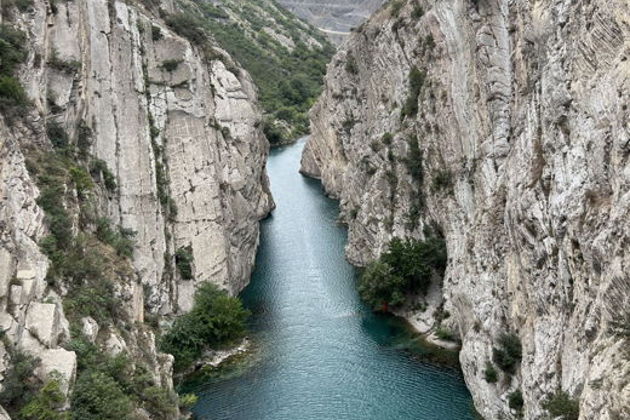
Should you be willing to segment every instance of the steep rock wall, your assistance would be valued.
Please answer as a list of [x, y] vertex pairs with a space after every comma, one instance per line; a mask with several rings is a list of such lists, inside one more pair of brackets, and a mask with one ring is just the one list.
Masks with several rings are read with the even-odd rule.
[[[407, 310], [406, 317], [426, 332], [437, 322], [434, 310], [440, 307], [452, 315], [441, 324], [450, 326], [463, 343], [459, 359], [477, 408], [487, 419], [516, 416], [508, 406], [509, 393], [522, 389], [525, 419], [545, 417], [542, 401], [561, 389], [580, 401], [580, 418], [614, 419], [630, 416], [630, 359], [627, 336], [630, 281], [627, 274], [630, 167], [628, 161], [630, 82], [630, 8], [627, 2], [615, 0], [584, 2], [454, 0], [437, 2], [410, 1], [380, 11], [348, 41], [329, 66], [325, 91], [311, 113], [312, 135], [303, 154], [302, 173], [321, 179], [326, 192], [341, 200], [342, 218], [349, 226], [348, 259], [361, 266], [375, 259], [393, 236], [422, 238], [424, 226], [436, 222], [445, 235], [449, 257], [445, 279], [430, 291], [425, 312]], [[516, 331], [524, 348], [519, 370], [514, 376], [502, 375], [497, 383], [486, 383], [483, 371], [501, 332]], [[414, 66], [415, 73], [417, 100], [409, 83]], [[625, 333], [616, 328], [625, 324]]]
[[[65, 390], [72, 384], [76, 368], [76, 354], [64, 349], [70, 337], [69, 324], [63, 312], [63, 297], [45, 281], [49, 262], [37, 246], [48, 232], [43, 211], [37, 204], [39, 191], [24, 158], [32, 151], [52, 149], [46, 137], [46, 127], [55, 122], [73, 139], [80, 137], [79, 129], [89, 132], [89, 153], [104, 162], [115, 177], [116, 191], [98, 191], [96, 214], [136, 233], [132, 261], [121, 265], [115, 275], [117, 295], [121, 295], [130, 324], [124, 332], [113, 326], [98, 325], [90, 317], [82, 320], [83, 334], [113, 354], [123, 351], [149, 365], [158, 383], [172, 390], [171, 357], [157, 352], [154, 334], [143, 322], [145, 310], [156, 315], [174, 315], [190, 310], [196, 284], [210, 281], [236, 295], [247, 283], [253, 266], [259, 236], [258, 223], [273, 207], [265, 167], [269, 145], [261, 130], [256, 91], [248, 75], [217, 47], [211, 57], [177, 34], [140, 3], [102, 0], [76, 0], [50, 3], [37, 0], [26, 12], [14, 14], [14, 23], [28, 35], [28, 57], [19, 76], [33, 105], [21, 121], [0, 125], [0, 323], [11, 344], [41, 358], [41, 378], [56, 369], [62, 373]], [[193, 255], [193, 280], [182, 279], [176, 267], [175, 251], [189, 246]], [[3, 371], [8, 360], [4, 343], [0, 345]], [[170, 2], [162, 3], [166, 10], [175, 10]]]

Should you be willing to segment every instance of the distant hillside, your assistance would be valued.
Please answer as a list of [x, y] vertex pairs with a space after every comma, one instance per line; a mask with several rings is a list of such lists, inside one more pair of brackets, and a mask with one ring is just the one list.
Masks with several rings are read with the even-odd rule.
[[327, 34], [334, 43], [339, 44], [345, 39], [353, 27], [357, 27], [384, 3], [386, 0], [277, 0], [280, 4], [298, 16], [306, 20]]
[[[271, 145], [289, 142], [308, 132], [308, 119], [306, 113], [320, 93], [327, 64], [334, 52], [334, 48], [323, 34], [271, 0], [263, 0], [255, 2], [244, 2], [236, 0], [220, 0], [213, 2], [198, 0], [190, 3], [186, 15], [196, 17], [194, 24], [201, 26], [215, 38], [217, 42], [249, 72], [259, 89], [259, 99], [265, 113], [264, 128]], [[187, 28], [179, 28], [182, 32]]]

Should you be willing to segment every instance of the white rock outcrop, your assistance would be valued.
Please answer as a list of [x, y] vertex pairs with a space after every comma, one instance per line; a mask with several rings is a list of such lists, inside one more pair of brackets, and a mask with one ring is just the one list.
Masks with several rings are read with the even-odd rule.
[[[134, 323], [123, 333], [108, 330], [90, 317], [78, 322], [88, 340], [115, 354], [124, 351], [149, 366], [158, 384], [172, 389], [172, 357], [157, 352], [154, 334], [143, 324], [146, 309], [154, 316], [177, 315], [190, 309], [196, 285], [209, 281], [235, 295], [248, 283], [258, 243], [259, 221], [273, 208], [265, 167], [269, 145], [262, 132], [256, 90], [248, 74], [216, 47], [195, 45], [171, 30], [161, 19], [139, 2], [103, 0], [77, 0], [54, 3], [35, 1], [28, 10], [15, 16], [14, 23], [27, 34], [28, 59], [19, 76], [34, 106], [24, 120], [12, 126], [0, 120], [0, 325], [11, 344], [42, 359], [38, 373], [42, 378], [57, 370], [64, 380], [63, 391], [72, 386], [77, 364], [75, 353], [64, 349], [71, 335], [61, 302], [67, 289], [52, 286], [45, 280], [50, 263], [37, 244], [48, 234], [44, 211], [36, 204], [40, 192], [26, 167], [25, 156], [35, 150], [51, 148], [45, 136], [46, 125], [55, 121], [76, 141], [80, 129], [88, 138], [90, 154], [104, 162], [113, 175], [117, 188], [97, 193], [97, 216], [109, 218], [113, 224], [136, 232], [131, 268], [120, 266], [115, 287], [125, 307], [119, 308]], [[194, 280], [182, 280], [175, 264], [175, 253], [182, 247], [190, 247], [193, 257]], [[174, 4], [163, 2], [166, 11], [176, 12]], [[71, 229], [79, 231], [77, 219]]]
[[[547, 415], [541, 402], [560, 389], [579, 400], [581, 420], [630, 418], [630, 359], [627, 335], [630, 301], [629, 263], [630, 177], [630, 6], [624, 0], [597, 0], [586, 3], [568, 1], [403, 1], [399, 11], [390, 6], [378, 12], [349, 40], [329, 65], [325, 91], [311, 113], [312, 134], [303, 155], [302, 172], [321, 179], [328, 194], [341, 200], [342, 216], [349, 226], [348, 259], [361, 266], [375, 259], [393, 236], [422, 238], [424, 225], [437, 224], [447, 239], [448, 265], [441, 291], [442, 307], [452, 315], [445, 321], [464, 342], [459, 358], [477, 409], [488, 419], [513, 417], [506, 400], [509, 392], [522, 389], [525, 419], [539, 419]], [[524, 348], [519, 372], [496, 383], [486, 383], [483, 372], [500, 332], [517, 331]], [[419, 87], [416, 100], [408, 82], [414, 66]], [[625, 321], [626, 335], [616, 332]]]

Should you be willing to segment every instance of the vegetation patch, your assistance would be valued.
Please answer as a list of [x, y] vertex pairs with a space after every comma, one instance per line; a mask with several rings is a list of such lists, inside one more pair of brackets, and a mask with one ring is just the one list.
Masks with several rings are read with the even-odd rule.
[[520, 363], [522, 355], [522, 347], [519, 336], [513, 333], [502, 333], [498, 339], [498, 346], [493, 348], [493, 361], [500, 369], [509, 374], [514, 374], [517, 366]]
[[498, 373], [496, 369], [494, 367], [491, 362], [487, 361], [485, 366], [484, 373], [484, 379], [489, 383], [496, 383], [498, 379]]
[[216, 286], [210, 283], [204, 283], [196, 291], [192, 310], [176, 319], [169, 331], [165, 333], [160, 342], [160, 350], [172, 354], [175, 358], [174, 369], [179, 372], [186, 370], [208, 349], [222, 347], [232, 344], [243, 338], [246, 332], [246, 322], [249, 315], [248, 311], [244, 309], [239, 299], [231, 297], [224, 291], [219, 290]]
[[345, 68], [346, 72], [350, 74], [354, 75], [358, 74], [358, 67], [356, 61], [356, 60], [353, 55], [348, 55], [346, 59]]
[[509, 394], [508, 397], [508, 404], [510, 408], [514, 410], [518, 413], [520, 414], [522, 411], [522, 407], [523, 409], [524, 402], [521, 390], [517, 389]]
[[426, 78], [426, 73], [414, 66], [409, 73], [409, 92], [406, 100], [401, 110], [401, 120], [407, 117], [415, 117], [418, 112], [418, 99]]
[[61, 72], [63, 72], [71, 75], [77, 72], [81, 67], [81, 62], [74, 60], [64, 60], [59, 57], [57, 50], [52, 49], [50, 57], [48, 62], [48, 66]]
[[163, 61], [161, 67], [166, 71], [170, 73], [176, 70], [182, 62], [182, 60], [174, 59], [169, 59], [164, 61]]
[[544, 401], [542, 405], [543, 408], [548, 411], [552, 418], [556, 418], [560, 417], [564, 420], [578, 420], [579, 416], [579, 401], [570, 397], [565, 391], [559, 391], [558, 392]]
[[399, 16], [401, 10], [405, 3], [401, 0], [396, 0], [391, 2], [390, 11], [390, 15], [395, 18]]
[[431, 236], [422, 241], [412, 239], [402, 240], [397, 238], [391, 241], [386, 252], [382, 254], [380, 258], [368, 266], [363, 273], [359, 281], [359, 292], [362, 298], [374, 309], [385, 309], [391, 306], [396, 307], [404, 303], [407, 295], [419, 293], [425, 294], [431, 282], [433, 276], [443, 276], [447, 260], [445, 241], [441, 238]]
[[193, 265], [194, 259], [192, 250], [192, 246], [189, 245], [185, 247], [181, 247], [176, 251], [175, 256], [176, 265], [179, 272], [183, 280], [189, 280], [193, 279]]
[[435, 174], [433, 178], [431, 187], [433, 191], [444, 191], [450, 193], [453, 191], [452, 171], [448, 170], [440, 170]]
[[39, 389], [41, 385], [38, 379], [34, 376], [34, 371], [39, 364], [39, 360], [18, 350], [5, 338], [6, 347], [10, 355], [11, 363], [4, 373], [3, 388], [0, 394], [0, 403], [9, 413], [14, 419], [21, 408], [30, 402]]
[[[259, 89], [259, 100], [268, 119], [283, 122], [287, 129], [281, 131], [276, 124], [266, 124], [266, 132], [272, 144], [286, 143], [308, 132], [309, 124], [307, 113], [321, 91], [327, 63], [335, 52], [334, 47], [320, 34], [312, 28], [307, 29], [298, 24], [295, 17], [286, 14], [280, 9], [269, 8], [264, 4], [252, 5], [245, 2], [228, 2], [221, 7], [208, 3], [201, 3], [197, 12], [191, 9], [179, 14], [169, 16], [166, 20], [170, 27], [206, 52], [207, 59], [218, 59], [225, 62], [224, 58], [216, 53], [210, 44], [206, 32], [211, 34], [218, 43], [249, 72]], [[269, 35], [264, 29], [268, 24], [264, 17], [265, 13], [271, 15], [275, 21], [275, 26], [288, 34], [295, 46], [291, 51]], [[322, 48], [306, 45], [302, 40], [305, 32], [321, 44]], [[245, 20], [246, 26], [230, 17], [231, 13]]]
[[27, 96], [22, 86], [15, 75], [18, 66], [23, 63], [27, 56], [27, 52], [24, 48], [26, 44], [26, 35], [21, 31], [6, 24], [0, 24], [0, 111], [10, 125], [14, 118], [24, 114], [24, 110], [28, 102]]

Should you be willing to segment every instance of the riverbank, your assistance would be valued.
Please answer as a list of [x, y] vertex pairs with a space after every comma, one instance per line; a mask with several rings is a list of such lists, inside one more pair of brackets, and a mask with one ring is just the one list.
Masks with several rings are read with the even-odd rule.
[[[277, 206], [272, 216], [261, 223], [261, 241], [252, 280], [241, 296], [244, 304], [252, 313], [250, 338], [255, 344], [254, 355], [232, 371], [221, 368], [221, 375], [206, 381], [193, 389], [200, 399], [192, 411], [200, 418], [240, 420], [313, 420], [336, 418], [347, 420], [367, 420], [389, 418], [400, 420], [459, 420], [470, 419], [470, 396], [457, 369], [446, 367], [444, 351], [426, 345], [404, 321], [391, 315], [375, 314], [360, 301], [356, 288], [357, 271], [345, 260], [343, 251], [347, 238], [345, 229], [337, 223], [339, 211], [337, 203], [323, 195], [318, 181], [303, 177], [297, 172], [303, 144], [300, 140], [296, 144], [273, 149], [270, 153], [268, 168], [272, 190]], [[450, 361], [457, 361], [456, 353]]]

